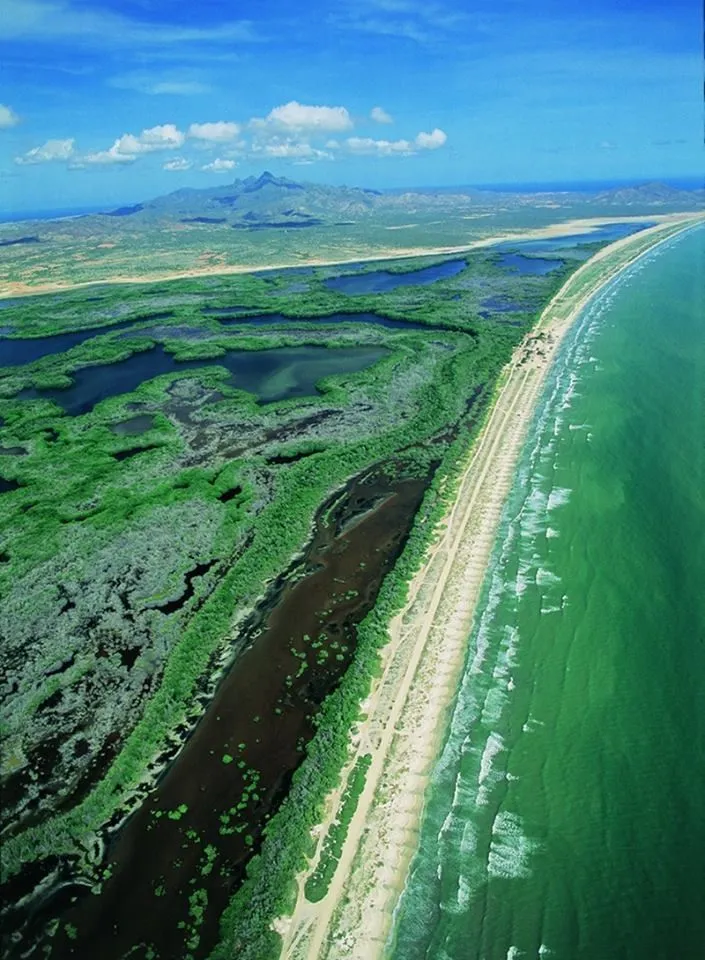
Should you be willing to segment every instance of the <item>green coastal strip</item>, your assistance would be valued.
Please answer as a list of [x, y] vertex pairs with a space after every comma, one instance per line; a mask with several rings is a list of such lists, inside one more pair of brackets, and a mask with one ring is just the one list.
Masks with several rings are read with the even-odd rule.
[[372, 758], [370, 753], [358, 758], [349, 774], [343, 795], [338, 817], [330, 826], [322, 845], [318, 864], [306, 882], [304, 891], [307, 899], [313, 903], [320, 901], [326, 895], [340, 858], [347, 834], [350, 822], [355, 812], [359, 798], [364, 788], [366, 777]]

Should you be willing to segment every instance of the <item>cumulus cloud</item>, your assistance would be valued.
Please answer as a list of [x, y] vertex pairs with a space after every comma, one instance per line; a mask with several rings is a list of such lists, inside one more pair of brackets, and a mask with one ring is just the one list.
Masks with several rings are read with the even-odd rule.
[[392, 123], [393, 119], [389, 113], [380, 106], [374, 106], [370, 113], [371, 119], [377, 123], [388, 124]]
[[414, 146], [410, 141], [403, 139], [392, 141], [381, 139], [350, 137], [344, 143], [350, 152], [360, 155], [375, 155], [379, 156], [402, 155], [410, 155], [414, 153]]
[[120, 141], [116, 141], [108, 150], [93, 152], [76, 159], [72, 165], [74, 169], [79, 169], [85, 166], [90, 166], [94, 165], [103, 166], [117, 164], [129, 164], [134, 163], [137, 158], [134, 154], [123, 153], [119, 148]]
[[173, 124], [164, 124], [145, 129], [138, 135], [124, 134], [115, 141], [114, 148], [120, 153], [127, 155], [135, 155], [163, 149], [172, 149], [182, 147], [186, 135]]
[[437, 127], [430, 133], [420, 132], [415, 139], [416, 146], [422, 149], [437, 149], [445, 144], [447, 140], [447, 136], [445, 132]]
[[421, 132], [411, 141], [406, 139], [390, 140], [365, 137], [350, 137], [346, 139], [344, 145], [348, 151], [358, 155], [387, 156], [410, 156], [421, 150], [430, 150], [437, 149], [445, 144], [447, 136], [442, 130], [435, 128], [431, 133]]
[[83, 157], [77, 162], [76, 166], [93, 165], [127, 164], [134, 162], [138, 156], [144, 154], [165, 149], [179, 149], [185, 141], [185, 134], [173, 124], [165, 124], [145, 129], [138, 135], [127, 133], [117, 138], [109, 149], [88, 154]]
[[176, 157], [178, 158], [173, 158], [167, 161], [163, 164], [163, 169], [170, 171], [184, 171], [190, 169], [192, 166], [192, 162], [182, 157]]
[[253, 152], [262, 154], [269, 157], [288, 159], [309, 160], [329, 158], [330, 154], [323, 150], [313, 147], [309, 142], [282, 141], [268, 143], [263, 146], [254, 146]]
[[234, 139], [240, 133], [240, 126], [234, 122], [220, 121], [214, 122], [192, 123], [188, 130], [188, 137], [203, 141], [217, 143], [228, 142]]
[[231, 170], [236, 167], [236, 162], [231, 159], [217, 158], [209, 163], [202, 166], [201, 168], [203, 171], [216, 172], [226, 172]]
[[255, 118], [252, 122], [253, 127], [261, 129], [268, 126], [300, 131], [341, 132], [352, 128], [353, 124], [348, 110], [341, 106], [325, 106], [305, 105], [294, 100], [271, 110], [264, 120]]
[[[254, 159], [267, 157], [299, 163], [308, 163], [347, 154], [374, 156], [408, 156], [442, 147], [447, 141], [447, 134], [439, 128], [420, 132], [412, 139], [401, 138], [393, 140], [354, 136], [340, 137], [339, 133], [349, 131], [353, 124], [349, 111], [343, 106], [306, 105], [292, 100], [271, 110], [265, 118], [255, 118], [245, 125], [223, 120], [192, 122], [184, 132], [171, 122], [144, 129], [139, 133], [122, 133], [109, 148], [79, 155], [74, 149], [74, 139], [52, 140], [16, 158], [17, 164], [34, 164], [57, 160], [68, 161], [71, 170], [94, 166], [130, 165], [145, 155], [167, 150], [175, 152], [190, 145], [192, 150], [222, 148], [223, 155], [199, 167], [206, 172], [227, 172], [236, 166], [235, 156], [248, 155]], [[190, 170], [196, 162], [187, 156], [173, 156], [163, 162], [162, 169], [171, 171]], [[392, 117], [379, 105], [371, 110], [370, 118], [379, 123], [392, 123]], [[243, 129], [250, 133], [249, 137], [239, 139]]]
[[13, 127], [19, 123], [20, 119], [10, 106], [4, 104], [0, 104], [0, 129], [5, 129]]
[[73, 155], [74, 149], [74, 138], [64, 139], [65, 140], [55, 139], [47, 140], [42, 146], [36, 147], [31, 149], [21, 156], [15, 157], [15, 163], [22, 165], [30, 165], [56, 161], [64, 161], [69, 159]]

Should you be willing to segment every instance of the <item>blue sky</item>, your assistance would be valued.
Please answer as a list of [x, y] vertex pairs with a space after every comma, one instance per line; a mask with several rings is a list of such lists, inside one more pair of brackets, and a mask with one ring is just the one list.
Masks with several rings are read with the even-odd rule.
[[4, 212], [135, 201], [184, 186], [205, 186], [268, 170], [295, 178], [375, 187], [662, 178], [698, 175], [703, 169], [702, 30], [700, 0], [584, 0], [579, 4], [556, 0], [428, 0], [260, 0], [246, 4], [235, 0], [4, 0], [0, 38], [0, 209]]

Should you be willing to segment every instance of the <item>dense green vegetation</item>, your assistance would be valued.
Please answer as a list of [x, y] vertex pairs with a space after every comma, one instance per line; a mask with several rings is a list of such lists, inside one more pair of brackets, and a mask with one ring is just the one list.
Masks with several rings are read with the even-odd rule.
[[[0, 475], [17, 486], [2, 493], [0, 528], [0, 627], [7, 639], [5, 704], [0, 718], [5, 745], [2, 774], [10, 789], [2, 857], [3, 878], [12, 877], [30, 862], [72, 861], [75, 870], [95, 881], [103, 867], [100, 837], [106, 822], [117, 823], [140, 803], [161, 767], [160, 755], [194, 724], [217, 678], [240, 652], [238, 628], [274, 578], [289, 566], [311, 535], [314, 517], [325, 499], [372, 465], [400, 463], [425, 475], [431, 462], [441, 461], [400, 560], [385, 581], [374, 610], [358, 629], [353, 664], [315, 719], [317, 731], [285, 803], [268, 824], [264, 843], [224, 919], [224, 940], [217, 957], [237, 949], [260, 960], [275, 950], [268, 922], [290, 906], [292, 877], [310, 853], [310, 830], [345, 761], [348, 732], [373, 675], [389, 617], [404, 603], [407, 582], [430, 542], [453, 476], [512, 349], [575, 264], [566, 262], [549, 275], [525, 277], [502, 269], [490, 252], [480, 252], [459, 275], [425, 287], [348, 297], [325, 288], [326, 268], [296, 278], [279, 276], [179, 281], [158, 287], [118, 287], [25, 300], [3, 312], [5, 331], [40, 337], [96, 328], [82, 343], [0, 371]], [[277, 347], [382, 347], [381, 359], [358, 372], [327, 375], [310, 395], [265, 404], [242, 389], [218, 360], [231, 350], [250, 352], [255, 361]], [[126, 362], [149, 360], [156, 348], [195, 366], [146, 380], [126, 393], [111, 387]], [[78, 389], [92, 367], [100, 367], [112, 394], [72, 417], [59, 406], [61, 395]], [[248, 315], [284, 313], [290, 318], [266, 327], [222, 320], [204, 307], [233, 314], [233, 303]], [[345, 830], [345, 817], [331, 837], [315, 886], [322, 891]], [[354, 321], [363, 311], [429, 328], [396, 328]], [[296, 382], [296, 366], [277, 364], [268, 375], [274, 383]], [[350, 789], [348, 813], [351, 817], [364, 773], [358, 770]], [[489, 298], [510, 301], [515, 310], [494, 312], [483, 304]], [[410, 259], [393, 267], [408, 272], [421, 264]], [[332, 313], [346, 314], [346, 323], [325, 322]], [[46, 756], [51, 755], [54, 777], [45, 776]], [[53, 403], [42, 391], [60, 389]]]
[[305, 886], [305, 895], [309, 901], [316, 902], [324, 898], [328, 890], [343, 848], [350, 822], [355, 812], [358, 800], [364, 788], [367, 771], [373, 758], [369, 753], [358, 759], [349, 774], [342, 800], [339, 817], [330, 826], [324, 841], [316, 868], [307, 880]]

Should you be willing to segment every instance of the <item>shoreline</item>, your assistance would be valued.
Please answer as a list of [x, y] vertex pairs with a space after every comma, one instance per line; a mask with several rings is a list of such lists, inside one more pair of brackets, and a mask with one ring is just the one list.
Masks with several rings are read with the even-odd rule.
[[118, 276], [72, 283], [59, 281], [33, 286], [15, 281], [5, 284], [0, 291], [0, 301], [67, 292], [99, 286], [114, 285], [149, 284], [206, 277], [248, 274], [307, 267], [344, 266], [348, 264], [400, 260], [416, 257], [460, 254], [495, 244], [557, 238], [577, 232], [586, 232], [586, 237], [601, 224], [632, 222], [657, 222], [661, 226], [687, 220], [695, 216], [703, 216], [700, 211], [618, 217], [601, 217], [573, 219], [533, 229], [520, 229], [516, 232], [487, 237], [456, 246], [394, 248], [342, 259], [313, 258], [302, 261], [280, 263], [263, 266], [241, 264], [136, 276]]
[[412, 582], [406, 608], [390, 623], [390, 639], [382, 654], [382, 673], [364, 706], [365, 714], [352, 733], [352, 756], [339, 788], [329, 800], [327, 820], [313, 831], [319, 846], [336, 814], [347, 773], [359, 756], [369, 752], [373, 759], [332, 881], [325, 898], [313, 905], [303, 897], [304, 880], [315, 866], [318, 850], [306, 874], [298, 878], [298, 898], [292, 917], [280, 918], [274, 926], [283, 937], [282, 957], [292, 960], [367, 960], [386, 955], [394, 916], [416, 848], [428, 784], [445, 736], [448, 718], [464, 665], [468, 639], [504, 506], [539, 398], [564, 337], [592, 298], [634, 261], [685, 228], [663, 223], [607, 246], [579, 268], [548, 304], [535, 327], [525, 337], [505, 370], [494, 401], [455, 485], [455, 497], [425, 563]]

